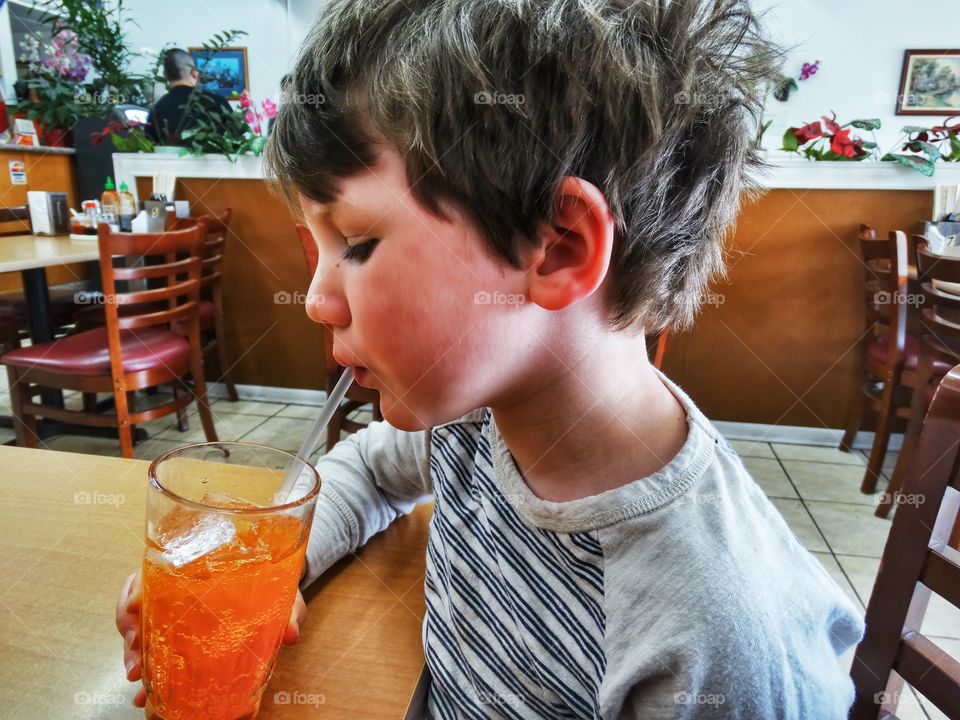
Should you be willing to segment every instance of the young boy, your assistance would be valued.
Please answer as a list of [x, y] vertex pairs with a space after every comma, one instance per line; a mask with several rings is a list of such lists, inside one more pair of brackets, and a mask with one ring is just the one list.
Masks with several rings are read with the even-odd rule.
[[[336, 360], [357, 370], [358, 383], [379, 389], [384, 418], [340, 444], [317, 464], [324, 481], [309, 545], [304, 585], [420, 502], [435, 499], [428, 548], [423, 641], [432, 680], [427, 709], [431, 718], [846, 718], [853, 687], [838, 657], [862, 635], [860, 615], [818, 562], [803, 549], [723, 438], [683, 392], [646, 361], [644, 332], [688, 327], [710, 278], [721, 270], [722, 244], [757, 161], [750, 121], [761, 103], [758, 81], [771, 73], [777, 49], [763, 38], [746, 3], [739, 0], [333, 0], [305, 43], [271, 137], [268, 164], [315, 236], [320, 257], [306, 312], [332, 329]], [[139, 678], [136, 632], [127, 641], [128, 677]], [[121, 632], [135, 603], [135, 583], [120, 596]], [[305, 608], [298, 602], [287, 640], [294, 639]]]

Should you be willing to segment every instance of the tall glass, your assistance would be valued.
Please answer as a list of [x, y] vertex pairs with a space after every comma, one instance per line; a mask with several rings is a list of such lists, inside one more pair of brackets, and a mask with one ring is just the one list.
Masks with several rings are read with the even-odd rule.
[[[248, 443], [220, 442], [191, 445], [163, 454], [150, 465], [141, 612], [144, 685], [147, 693], [146, 717], [155, 720], [247, 720], [257, 716], [263, 691], [271, 675], [298, 586], [320, 483], [316, 469], [287, 452]], [[287, 467], [297, 463], [298, 481], [288, 499], [279, 505], [275, 496], [283, 481]]]

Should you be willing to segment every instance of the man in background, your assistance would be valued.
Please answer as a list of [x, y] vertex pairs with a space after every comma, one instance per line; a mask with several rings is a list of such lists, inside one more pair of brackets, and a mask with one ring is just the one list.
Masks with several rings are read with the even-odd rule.
[[[200, 119], [209, 116], [216, 118], [233, 111], [224, 98], [201, 88], [197, 88], [199, 73], [193, 58], [188, 52], [178, 48], [174, 48], [167, 51], [164, 58], [164, 76], [169, 85], [169, 91], [155, 103], [147, 118], [147, 132], [151, 139], [166, 145], [184, 145], [180, 137], [184, 131], [195, 126]], [[190, 102], [190, 96], [195, 93], [196, 97]]]

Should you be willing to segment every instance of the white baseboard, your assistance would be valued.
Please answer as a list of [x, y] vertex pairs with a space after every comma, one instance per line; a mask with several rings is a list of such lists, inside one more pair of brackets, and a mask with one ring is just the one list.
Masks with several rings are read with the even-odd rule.
[[[773, 425], [724, 421], [715, 421], [713, 425], [728, 439], [838, 447], [844, 430], [836, 429]], [[868, 450], [872, 447], [874, 432], [861, 431], [856, 437], [853, 448]], [[901, 448], [903, 437], [900, 433], [891, 435], [887, 449], [896, 451]]]
[[[284, 403], [322, 406], [326, 399], [326, 391], [316, 390], [237, 384], [236, 388], [239, 399], [244, 400], [277, 403]], [[217, 399], [227, 398], [226, 386], [221, 383], [207, 383], [208, 396]]]

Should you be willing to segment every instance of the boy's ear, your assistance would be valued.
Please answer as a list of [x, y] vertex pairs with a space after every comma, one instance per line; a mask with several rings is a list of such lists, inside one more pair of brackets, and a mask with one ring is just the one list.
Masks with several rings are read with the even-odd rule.
[[600, 286], [608, 271], [612, 252], [615, 223], [604, 196], [594, 185], [578, 177], [565, 177], [559, 185], [555, 198], [555, 217], [551, 224], [543, 223], [538, 230], [541, 240], [540, 247], [528, 256], [527, 291], [529, 300], [548, 310], [560, 310], [592, 294]]

